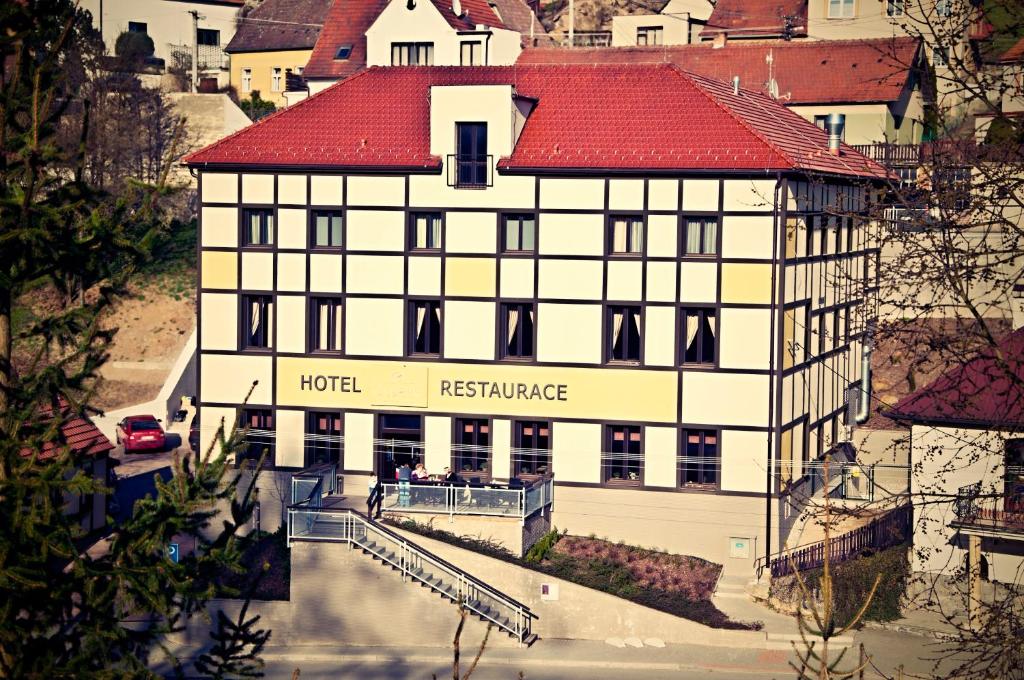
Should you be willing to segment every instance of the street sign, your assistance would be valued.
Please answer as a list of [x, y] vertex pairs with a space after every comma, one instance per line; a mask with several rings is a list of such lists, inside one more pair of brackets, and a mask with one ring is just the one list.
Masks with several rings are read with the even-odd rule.
[[180, 562], [180, 548], [178, 543], [169, 543], [168, 555], [171, 561], [176, 564]]

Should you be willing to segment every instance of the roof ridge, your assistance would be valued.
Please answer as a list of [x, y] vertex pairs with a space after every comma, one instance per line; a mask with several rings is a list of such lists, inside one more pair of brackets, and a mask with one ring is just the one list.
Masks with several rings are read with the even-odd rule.
[[293, 105], [283, 107], [264, 117], [206, 146], [191, 152], [180, 158], [179, 163], [188, 163], [192, 157], [212, 150], [242, 134], [250, 131], [274, 119], [283, 114], [294, 110], [318, 98], [341, 85], [368, 73], [370, 69], [362, 69], [354, 74], [335, 83], [321, 91], [311, 95]]
[[[742, 117], [737, 114], [732, 108], [720, 100], [704, 87], [698, 80], [712, 80], [686, 70], [671, 62], [666, 64], [680, 74], [689, 78], [697, 90], [718, 107], [724, 111], [780, 157], [794, 167], [798, 167], [796, 161], [770, 140], [752, 126]], [[749, 90], [741, 90], [754, 95], [760, 96], [759, 93]], [[721, 81], [711, 81], [717, 83]]]

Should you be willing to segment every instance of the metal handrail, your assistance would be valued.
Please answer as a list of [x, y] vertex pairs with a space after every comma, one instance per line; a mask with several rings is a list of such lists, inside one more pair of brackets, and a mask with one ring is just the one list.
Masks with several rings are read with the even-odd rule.
[[[521, 642], [530, 637], [532, 619], [539, 618], [527, 606], [418, 545], [352, 509], [331, 509], [291, 506], [289, 510], [288, 533], [288, 545], [294, 540], [328, 540], [355, 544], [401, 571], [403, 578], [410, 578], [427, 586], [432, 590], [455, 602], [513, 635]], [[340, 526], [342, 534], [325, 537], [295, 535], [296, 515], [313, 512], [318, 516], [324, 514], [340, 517], [341, 521], [331, 523]], [[393, 544], [390, 549], [378, 552], [365, 546], [359, 539], [372, 531]], [[483, 596], [506, 609], [508, 625], [499, 617], [490, 613], [490, 607], [481, 606], [480, 600]], [[438, 575], [434, 573], [426, 574], [422, 568], [424, 563], [431, 565], [448, 577], [448, 581], [438, 578], [436, 584], [427, 577]], [[313, 531], [316, 519], [307, 523], [308, 531]]]
[[[378, 506], [377, 517], [382, 510], [405, 513], [426, 513], [454, 515], [474, 515], [516, 517], [522, 522], [553, 503], [552, 478], [546, 477], [528, 485], [515, 486], [461, 482], [378, 482], [367, 501], [369, 515], [373, 516], [372, 506]], [[498, 502], [488, 506], [486, 495], [493, 495]], [[397, 504], [388, 504], [388, 499], [397, 500]], [[413, 505], [413, 495], [421, 496]], [[486, 494], [482, 500], [479, 494]], [[475, 499], [475, 506], [469, 503]], [[479, 491], [477, 497], [472, 494]]]

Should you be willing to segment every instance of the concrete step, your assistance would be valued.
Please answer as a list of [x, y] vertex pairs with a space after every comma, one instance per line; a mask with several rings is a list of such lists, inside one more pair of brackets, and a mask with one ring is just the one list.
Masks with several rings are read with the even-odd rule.
[[[766, 648], [774, 650], [792, 650], [794, 642], [798, 649], [804, 648], [804, 644], [799, 633], [792, 634], [780, 633], [766, 633]], [[853, 638], [849, 636], [838, 636], [829, 640], [829, 645], [830, 649], [836, 649], [849, 648], [854, 646], [855, 642]], [[816, 641], [816, 649], [820, 648], [821, 642], [820, 638], [815, 637], [808, 635], [808, 641]]]

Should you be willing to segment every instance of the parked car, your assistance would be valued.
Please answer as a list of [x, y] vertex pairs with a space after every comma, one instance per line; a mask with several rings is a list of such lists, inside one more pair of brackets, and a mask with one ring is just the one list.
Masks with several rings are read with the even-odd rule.
[[141, 451], [162, 451], [166, 446], [166, 437], [158, 419], [151, 415], [139, 415], [126, 417], [118, 423], [116, 434], [116, 440], [119, 445], [123, 445], [125, 453]]
[[197, 413], [193, 418], [189, 428], [188, 439], [189, 445], [193, 453], [198, 453], [200, 434], [200, 417]]

